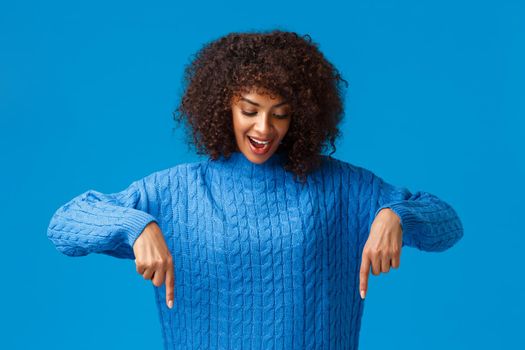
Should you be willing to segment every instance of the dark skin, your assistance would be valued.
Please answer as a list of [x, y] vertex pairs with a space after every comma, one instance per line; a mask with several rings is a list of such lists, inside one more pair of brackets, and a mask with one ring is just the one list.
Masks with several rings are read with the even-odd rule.
[[165, 241], [164, 236], [160, 228], [156, 222], [150, 222], [136, 240], [133, 246], [133, 250], [135, 255], [136, 270], [140, 274], [147, 280], [151, 279], [153, 284], [158, 287], [166, 282], [166, 302], [169, 308], [173, 308], [174, 292], [174, 279], [175, 281], [173, 259]]
[[[259, 164], [263, 163], [271, 157], [277, 150], [281, 141], [288, 131], [291, 121], [291, 109], [288, 103], [280, 95], [272, 96], [269, 94], [260, 94], [255, 91], [251, 91], [234, 97], [231, 102], [232, 116], [232, 122], [238, 150], [242, 152], [247, 159], [254, 163]], [[260, 141], [269, 142], [264, 148], [268, 150], [265, 154], [259, 155], [253, 152], [250, 144], [249, 137], [252, 137]]]
[[373, 275], [379, 275], [381, 272], [388, 273], [391, 267], [398, 269], [400, 263], [400, 259], [402, 244], [402, 228], [399, 216], [389, 208], [385, 208], [378, 213], [371, 225], [369, 236], [363, 249], [360, 273], [360, 290], [361, 298], [364, 299], [368, 289], [368, 278], [371, 266]]

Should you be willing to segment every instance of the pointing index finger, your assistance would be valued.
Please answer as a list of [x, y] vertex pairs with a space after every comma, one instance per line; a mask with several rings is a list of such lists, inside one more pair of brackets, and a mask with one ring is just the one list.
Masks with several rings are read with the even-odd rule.
[[166, 272], [166, 302], [170, 310], [173, 306], [174, 296], [174, 271], [173, 264], [169, 264], [168, 268]]
[[364, 299], [367, 291], [368, 279], [370, 268], [370, 261], [366, 255], [363, 255], [361, 264], [360, 273], [360, 287], [359, 285], [361, 298]]

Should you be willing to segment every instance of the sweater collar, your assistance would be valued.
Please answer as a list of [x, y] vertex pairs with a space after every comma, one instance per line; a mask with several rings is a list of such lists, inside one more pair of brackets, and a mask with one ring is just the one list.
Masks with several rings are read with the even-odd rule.
[[276, 152], [269, 158], [263, 163], [259, 164], [251, 162], [243, 153], [239, 151], [235, 151], [227, 158], [221, 155], [216, 161], [210, 160], [211, 163], [223, 167], [227, 168], [234, 169], [236, 173], [244, 174], [251, 176], [265, 172], [265, 171], [273, 169], [277, 167], [283, 167], [285, 159], [285, 155]]

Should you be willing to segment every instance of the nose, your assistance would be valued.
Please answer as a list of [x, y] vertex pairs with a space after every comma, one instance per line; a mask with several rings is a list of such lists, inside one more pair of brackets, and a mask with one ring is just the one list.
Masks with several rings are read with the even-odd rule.
[[271, 123], [271, 119], [268, 113], [261, 113], [261, 114], [257, 119], [254, 126], [254, 130], [258, 133], [258, 136], [263, 137], [271, 136], [270, 135], [272, 127]]

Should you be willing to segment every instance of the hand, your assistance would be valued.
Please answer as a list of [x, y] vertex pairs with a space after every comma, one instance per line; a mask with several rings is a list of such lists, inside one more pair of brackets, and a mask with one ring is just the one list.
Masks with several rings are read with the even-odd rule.
[[382, 272], [387, 273], [391, 267], [395, 268], [399, 268], [402, 243], [402, 228], [399, 216], [389, 208], [384, 208], [376, 216], [371, 226], [369, 238], [367, 240], [363, 249], [360, 273], [360, 290], [361, 298], [364, 299], [367, 291], [369, 270], [372, 263], [372, 270], [374, 275], [378, 275]]
[[164, 237], [157, 223], [153, 221], [149, 223], [135, 241], [133, 248], [135, 255], [136, 271], [146, 279], [152, 279], [154, 285], [158, 287], [166, 281], [166, 302], [169, 308], [173, 308], [174, 292], [174, 268], [172, 256], [165, 242]]

